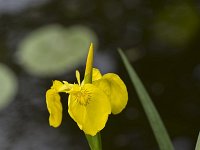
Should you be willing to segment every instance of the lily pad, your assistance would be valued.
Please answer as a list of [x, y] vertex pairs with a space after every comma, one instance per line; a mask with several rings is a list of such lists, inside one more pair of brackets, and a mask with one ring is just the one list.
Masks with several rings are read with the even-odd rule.
[[6, 66], [4, 64], [0, 64], [0, 92], [1, 90], [0, 99], [0, 110], [4, 108], [13, 100], [15, 95], [16, 95], [18, 82], [17, 81], [16, 77], [12, 71], [13, 70], [11, 70]]
[[84, 62], [87, 54], [90, 43], [92, 42], [97, 46], [97, 37], [94, 32], [90, 29], [86, 27], [82, 26], [73, 26], [69, 28], [65, 28], [59, 25], [51, 25], [44, 27], [30, 33], [21, 43], [18, 50], [17, 55], [18, 61], [24, 68], [28, 72], [34, 75], [45, 77], [48, 76], [53, 76], [62, 74], [73, 69], [79, 65]]

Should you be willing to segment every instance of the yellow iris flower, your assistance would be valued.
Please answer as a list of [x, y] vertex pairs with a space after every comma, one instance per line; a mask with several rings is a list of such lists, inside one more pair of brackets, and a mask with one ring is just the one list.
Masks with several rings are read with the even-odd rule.
[[[62, 118], [62, 105], [60, 99], [59, 93], [62, 92], [69, 94], [68, 101], [68, 112], [72, 119], [76, 122], [80, 129], [84, 131], [87, 134], [94, 136], [98, 132], [104, 128], [110, 113], [116, 114], [120, 113], [125, 107], [127, 103], [128, 99], [128, 95], [126, 87], [124, 83], [119, 76], [113, 73], [108, 73], [102, 76], [99, 70], [95, 68], [92, 68], [93, 58], [93, 45], [91, 44], [87, 60], [86, 66], [85, 77], [81, 84], [80, 79], [80, 73], [76, 70], [76, 76], [78, 84], [71, 84], [66, 81], [61, 82], [57, 80], [53, 81], [53, 85], [51, 87], [46, 93], [46, 101], [48, 110], [50, 114], [49, 118], [49, 122], [50, 126], [57, 127], [61, 124]], [[89, 76], [92, 78], [86, 78]]]

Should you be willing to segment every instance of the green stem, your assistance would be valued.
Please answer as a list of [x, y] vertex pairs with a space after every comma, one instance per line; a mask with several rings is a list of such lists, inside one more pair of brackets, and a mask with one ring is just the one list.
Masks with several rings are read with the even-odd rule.
[[93, 136], [85, 134], [86, 137], [89, 144], [91, 150], [102, 150], [101, 136], [99, 131], [95, 136]]

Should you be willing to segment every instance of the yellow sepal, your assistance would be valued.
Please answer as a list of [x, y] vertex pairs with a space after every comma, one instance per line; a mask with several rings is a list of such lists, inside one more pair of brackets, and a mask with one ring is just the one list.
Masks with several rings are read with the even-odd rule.
[[64, 81], [64, 83], [60, 81], [56, 80], [54, 80], [53, 82], [53, 86], [52, 84], [51, 89], [54, 89], [57, 93], [62, 92], [67, 92], [68, 91], [72, 88], [72, 84], [67, 83], [69, 82]]
[[104, 128], [108, 118], [108, 116], [111, 112], [111, 108], [109, 100], [106, 94], [95, 86], [91, 84], [84, 84], [80, 89], [78, 92], [77, 89], [71, 93], [70, 94], [68, 98], [68, 111], [70, 115], [73, 119], [78, 125], [80, 129], [84, 131], [85, 133], [93, 136], [97, 134], [97, 132], [98, 132]]
[[60, 126], [62, 119], [62, 105], [60, 101], [60, 97], [56, 90], [54, 89], [49, 89], [48, 91], [47, 89], [46, 96], [46, 102], [48, 110], [50, 115], [49, 118], [49, 122], [50, 126], [56, 127]]

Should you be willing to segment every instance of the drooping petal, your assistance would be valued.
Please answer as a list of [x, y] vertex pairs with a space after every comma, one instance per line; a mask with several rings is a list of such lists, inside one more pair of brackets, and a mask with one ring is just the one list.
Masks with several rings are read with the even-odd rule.
[[60, 97], [58, 93], [57, 93], [55, 89], [49, 89], [46, 93], [46, 102], [48, 110], [50, 115], [49, 118], [49, 122], [50, 126], [57, 127], [61, 124], [62, 118], [62, 105], [60, 101]]
[[69, 95], [68, 100], [68, 112], [71, 117], [77, 124], [82, 131], [82, 125], [84, 121], [86, 112], [86, 108], [82, 105], [79, 105], [74, 98], [71, 98], [71, 95], [73, 94]]
[[55, 91], [59, 91], [59, 90], [63, 85], [63, 83], [61, 81], [55, 80], [53, 82], [53, 86], [52, 84], [51, 88], [57, 90]]
[[110, 99], [112, 112], [113, 114], [117, 114], [121, 112], [125, 107], [127, 103], [128, 99], [128, 95], [126, 87], [124, 83], [120, 78], [119, 76], [113, 73], [109, 73], [104, 75], [103, 76], [100, 80], [98, 80], [93, 82], [93, 84], [99, 88], [104, 91], [109, 98]]
[[71, 84], [66, 81], [60, 82], [62, 81], [54, 80], [53, 82], [53, 86], [52, 84], [51, 89], [54, 89], [57, 93], [60, 92], [68, 92], [70, 89], [71, 91], [71, 89], [73, 86], [73, 84]]
[[68, 99], [68, 111], [73, 120], [78, 123], [79, 128], [85, 132], [85, 133], [93, 136], [97, 134], [96, 133], [104, 128], [108, 118], [108, 116], [111, 112], [111, 108], [109, 100], [107, 96], [104, 92], [93, 85], [91, 84], [86, 84], [82, 86], [80, 91], [71, 93]]
[[69, 91], [73, 88], [74, 84], [71, 84], [66, 81], [63, 81], [63, 85], [60, 89], [61, 93], [62, 91], [68, 93], [69, 93]]

